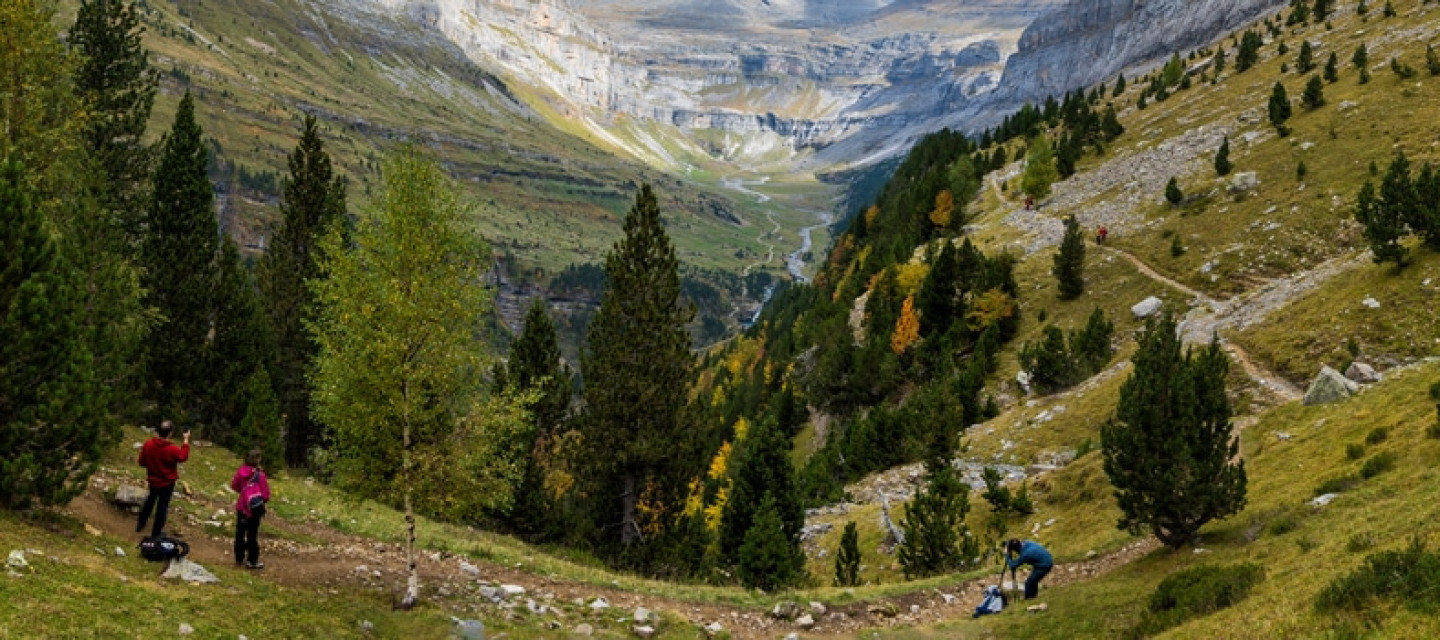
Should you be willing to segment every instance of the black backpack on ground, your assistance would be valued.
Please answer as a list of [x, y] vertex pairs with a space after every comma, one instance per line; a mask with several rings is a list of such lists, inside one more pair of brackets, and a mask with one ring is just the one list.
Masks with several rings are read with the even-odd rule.
[[162, 536], [146, 538], [140, 542], [139, 547], [140, 554], [144, 559], [155, 562], [171, 560], [188, 555], [189, 545], [182, 540], [162, 535]]

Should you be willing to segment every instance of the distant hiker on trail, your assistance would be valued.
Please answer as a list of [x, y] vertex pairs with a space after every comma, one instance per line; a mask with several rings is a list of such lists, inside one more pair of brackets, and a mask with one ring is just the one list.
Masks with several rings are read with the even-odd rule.
[[183, 446], [177, 446], [168, 440], [174, 429], [173, 421], [165, 420], [156, 428], [156, 436], [149, 439], [143, 444], [137, 464], [146, 468], [149, 488], [149, 493], [140, 513], [136, 529], [137, 534], [142, 532], [154, 508], [155, 516], [151, 537], [161, 537], [167, 519], [169, 506], [178, 476], [178, 464], [187, 461], [190, 453], [190, 430], [183, 432]]
[[1098, 228], [1096, 242], [1101, 245], [1105, 244], [1108, 234], [1108, 230], [1106, 226], [1102, 225]]
[[237, 520], [234, 547], [236, 566], [243, 564], [248, 568], [255, 569], [263, 568], [264, 564], [259, 559], [258, 528], [271, 496], [266, 475], [261, 467], [261, 451], [257, 448], [251, 450], [246, 456], [244, 462], [237, 470], [230, 483], [230, 488], [238, 492], [236, 507]]
[[1027, 540], [1023, 542], [1017, 539], [1011, 539], [1006, 544], [1007, 565], [1013, 573], [1016, 568], [1025, 564], [1030, 564], [1032, 568], [1024, 586], [1024, 596], [1026, 600], [1035, 598], [1038, 593], [1038, 586], [1040, 582], [1053, 568], [1053, 558], [1049, 551], [1037, 542]]
[[1027, 195], [1025, 201], [1025, 209], [1028, 211], [1032, 209], [1034, 204], [1034, 197], [1031, 195]]

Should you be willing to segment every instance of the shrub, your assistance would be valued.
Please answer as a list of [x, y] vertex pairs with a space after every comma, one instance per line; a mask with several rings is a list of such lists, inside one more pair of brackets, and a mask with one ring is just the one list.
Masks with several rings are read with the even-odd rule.
[[1179, 236], [1172, 237], [1170, 251], [1171, 257], [1180, 257], [1184, 255], [1186, 251]]
[[1366, 461], [1362, 467], [1360, 473], [1361, 477], [1365, 479], [1369, 479], [1394, 468], [1396, 457], [1394, 453], [1388, 451], [1377, 454]]
[[1292, 514], [1287, 513], [1270, 522], [1266, 529], [1270, 536], [1279, 536], [1297, 530], [1300, 525], [1299, 520]]
[[1090, 437], [1086, 437], [1075, 450], [1075, 459], [1078, 459], [1089, 453], [1093, 448], [1093, 443]]
[[1411, 611], [1432, 614], [1440, 610], [1440, 553], [1428, 551], [1422, 541], [1416, 537], [1405, 550], [1381, 552], [1367, 556], [1364, 564], [1349, 574], [1336, 578], [1316, 597], [1316, 609], [1322, 613], [1343, 611], [1360, 612], [1373, 611], [1381, 599], [1399, 600]]
[[846, 524], [842, 537], [841, 542], [836, 554], [835, 565], [836, 575], [834, 585], [842, 587], [859, 585], [859, 577], [860, 553], [858, 545], [858, 536], [857, 525], [853, 520]]
[[1358, 485], [1361, 480], [1359, 476], [1352, 474], [1334, 477], [1327, 480], [1318, 485], [1314, 491], [1315, 496], [1334, 493], [1342, 493], [1351, 489]]
[[1364, 456], [1366, 450], [1364, 445], [1359, 443], [1352, 443], [1346, 446], [1346, 457], [1350, 460], [1358, 460]]
[[1375, 546], [1375, 536], [1371, 533], [1358, 533], [1351, 536], [1347, 543], [1346, 548], [1348, 552], [1354, 553], [1369, 550]]
[[1369, 432], [1364, 440], [1367, 445], [1374, 445], [1384, 442], [1388, 437], [1388, 430], [1383, 427], [1376, 427]]
[[1172, 177], [1167, 184], [1165, 190], [1165, 199], [1172, 205], [1178, 205], [1184, 198], [1183, 192], [1179, 186], [1176, 178]]
[[1400, 62], [1397, 57], [1392, 57], [1390, 61], [1390, 67], [1393, 73], [1400, 79], [1408, 79], [1413, 78], [1416, 74], [1415, 70], [1408, 65]]
[[1202, 565], [1179, 571], [1165, 578], [1156, 588], [1140, 621], [1130, 634], [1136, 638], [1153, 635], [1193, 618], [1209, 614], [1236, 604], [1247, 597], [1252, 587], [1264, 579], [1263, 567], [1255, 564], [1248, 563], [1231, 566]]
[[1319, 543], [1308, 537], [1303, 537], [1296, 540], [1296, 544], [1302, 553], [1307, 553], [1319, 547]]

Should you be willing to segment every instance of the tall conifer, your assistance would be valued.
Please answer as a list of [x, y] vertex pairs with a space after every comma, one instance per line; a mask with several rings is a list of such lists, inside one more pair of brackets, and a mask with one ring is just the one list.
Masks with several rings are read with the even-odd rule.
[[[234, 431], [245, 417], [247, 409], [237, 390], [243, 389], [257, 366], [268, 365], [273, 355], [273, 344], [268, 324], [265, 320], [252, 275], [242, 260], [236, 242], [227, 236], [222, 239], [213, 298], [213, 331], [206, 354], [207, 366], [208, 401], [205, 410], [209, 420], [218, 430], [212, 435], [216, 440], [230, 445], [242, 454], [254, 444], [236, 442]], [[281, 459], [267, 458], [267, 464], [280, 465]]]
[[511, 525], [523, 533], [540, 533], [551, 519], [551, 500], [543, 485], [547, 471], [554, 463], [555, 445], [568, 413], [571, 391], [571, 371], [561, 361], [554, 323], [547, 312], [543, 298], [536, 298], [527, 312], [521, 334], [511, 346], [508, 362], [497, 368], [496, 384], [500, 393], [510, 390], [534, 392], [537, 396], [529, 408], [533, 429], [529, 438], [521, 445], [528, 451], [522, 483], [517, 489], [516, 502], [510, 518]]
[[1065, 219], [1065, 232], [1058, 251], [1054, 257], [1052, 273], [1057, 278], [1060, 300], [1071, 300], [1079, 297], [1085, 291], [1083, 274], [1085, 255], [1085, 246], [1083, 233], [1077, 220], [1072, 216]]
[[606, 256], [605, 269], [608, 281], [603, 303], [590, 325], [582, 360], [585, 408], [581, 430], [586, 447], [608, 447], [607, 456], [589, 456], [584, 472], [598, 524], [613, 535], [613, 540], [628, 548], [644, 540], [638, 508], [641, 492], [651, 488], [664, 494], [656, 498], [666, 502], [677, 498], [683, 486], [684, 469], [675, 468], [694, 458], [678, 451], [694, 444], [681, 414], [687, 397], [685, 384], [693, 361], [685, 328], [695, 311], [680, 298], [679, 261], [662, 222], [656, 198], [649, 185], [643, 185], [624, 221], [624, 236]]
[[318, 243], [331, 229], [342, 223], [346, 208], [344, 179], [335, 175], [314, 117], [306, 115], [300, 140], [288, 159], [289, 175], [282, 189], [281, 211], [282, 221], [260, 263], [258, 277], [275, 343], [274, 382], [285, 426], [286, 442], [286, 461], [293, 466], [305, 465], [309, 449], [322, 441], [319, 427], [309, 414], [311, 387], [306, 375], [318, 348], [304, 324], [315, 315], [315, 296], [309, 283], [325, 276], [318, 266]]
[[1238, 440], [1232, 435], [1231, 410], [1224, 383], [1230, 362], [1216, 339], [1197, 353], [1188, 349], [1183, 353], [1173, 317], [1167, 310], [1161, 317], [1149, 321], [1140, 342], [1131, 377], [1122, 385], [1115, 417], [1100, 428], [1105, 471], [1112, 482], [1122, 517], [1117, 526], [1136, 535], [1147, 530], [1173, 549], [1193, 540], [1200, 528], [1209, 521], [1237, 513], [1244, 506], [1246, 486], [1244, 463], [1238, 459]]
[[147, 339], [147, 363], [155, 398], [162, 412], [182, 411], [181, 419], [200, 417], [208, 384], [206, 351], [213, 320], [213, 289], [217, 280], [216, 258], [219, 232], [207, 170], [208, 155], [203, 145], [201, 127], [196, 123], [193, 97], [187, 92], [180, 102], [172, 128], [161, 144], [161, 154], [153, 181], [153, 192], [144, 225], [145, 229], [141, 245], [141, 263], [145, 270], [146, 302], [163, 316]]

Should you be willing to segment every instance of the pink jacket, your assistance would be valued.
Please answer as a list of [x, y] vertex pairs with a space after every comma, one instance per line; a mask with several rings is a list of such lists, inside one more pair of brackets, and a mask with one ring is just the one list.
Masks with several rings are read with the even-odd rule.
[[231, 489], [242, 494], [242, 497], [237, 497], [236, 512], [248, 517], [250, 514], [248, 505], [243, 503], [243, 488], [250, 482], [252, 475], [259, 473], [258, 482], [261, 495], [268, 504], [271, 495], [266, 474], [260, 469], [243, 464], [237, 470], [230, 483]]

